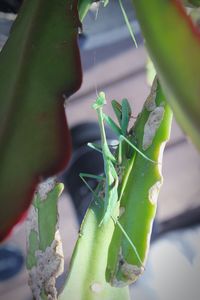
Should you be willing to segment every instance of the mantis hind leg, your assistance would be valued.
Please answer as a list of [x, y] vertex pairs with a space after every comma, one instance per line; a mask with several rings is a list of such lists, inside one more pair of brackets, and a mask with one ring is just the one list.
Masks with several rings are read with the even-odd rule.
[[147, 156], [141, 151], [138, 149], [138, 147], [131, 143], [125, 136], [121, 135], [120, 135], [119, 139], [123, 140], [128, 144], [145, 159], [148, 161], [150, 161], [152, 163], [158, 164], [157, 162], [151, 159]]
[[84, 182], [87, 187], [92, 193], [93, 195], [95, 192], [91, 187], [87, 181], [86, 182], [85, 178], [89, 178], [98, 180], [98, 181], [100, 180], [101, 181], [105, 179], [104, 176], [92, 174], [84, 173], [80, 173], [79, 175], [82, 181]]
[[129, 243], [133, 250], [136, 256], [142, 267], [144, 267], [142, 260], [143, 259], [141, 259], [136, 247], [133, 242], [130, 238], [121, 224], [117, 219], [115, 219], [112, 217], [113, 222], [117, 225], [122, 232], [125, 237]]

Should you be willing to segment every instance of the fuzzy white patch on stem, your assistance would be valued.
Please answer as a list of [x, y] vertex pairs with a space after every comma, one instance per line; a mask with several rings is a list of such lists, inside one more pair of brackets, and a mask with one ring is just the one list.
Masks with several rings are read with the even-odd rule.
[[32, 268], [29, 273], [29, 284], [33, 293], [33, 295], [36, 300], [40, 300], [42, 291], [47, 295], [48, 299], [55, 300], [57, 299], [57, 291], [55, 285], [56, 278], [63, 272], [64, 268], [64, 258], [63, 254], [61, 241], [59, 232], [57, 231], [55, 234], [55, 238], [50, 246], [46, 248], [44, 252], [38, 249], [35, 253], [37, 260], [37, 265]]
[[141, 274], [142, 274], [144, 270], [144, 266], [139, 266], [127, 263], [127, 262], [124, 258], [121, 251], [122, 251], [120, 247], [120, 250], [118, 264], [117, 270], [111, 281], [111, 285], [115, 287], [120, 287], [120, 288], [128, 285], [136, 281]]
[[101, 292], [103, 287], [102, 286], [100, 283], [96, 282], [92, 283], [92, 285], [90, 287], [92, 291], [92, 292], [96, 293], [100, 293]]
[[152, 205], [156, 205], [157, 203], [157, 201], [159, 193], [162, 183], [161, 181], [157, 181], [149, 190], [148, 196], [149, 200], [150, 201]]
[[125, 260], [121, 268], [122, 273], [131, 281], [129, 282], [134, 282], [142, 273], [144, 271], [144, 267], [139, 267], [136, 265], [128, 264]]
[[152, 111], [156, 108], [156, 103], [155, 99], [156, 101], [157, 86], [158, 86], [157, 81], [157, 75], [154, 79], [151, 89], [150, 95], [148, 96], [146, 101], [145, 104], [145, 108], [149, 111], [151, 112]]
[[157, 107], [150, 113], [147, 121], [144, 127], [143, 144], [142, 146], [144, 151], [145, 150], [148, 149], [149, 145], [150, 147], [152, 143], [157, 130], [159, 127], [162, 121], [164, 114], [165, 109], [161, 106], [160, 106], [158, 107]]
[[115, 287], [121, 288], [126, 286], [136, 281], [141, 274], [143, 273], [144, 269], [144, 267], [130, 264], [123, 260], [123, 265], [120, 260], [120, 267], [118, 270], [118, 272], [122, 273], [124, 278], [124, 280], [116, 278], [118, 277], [116, 276], [113, 278], [112, 279], [111, 285]]
[[41, 199], [41, 200], [45, 200], [47, 198], [48, 194], [51, 190], [53, 190], [54, 187], [56, 183], [55, 178], [50, 178], [40, 184], [38, 186], [37, 190], [38, 194]]

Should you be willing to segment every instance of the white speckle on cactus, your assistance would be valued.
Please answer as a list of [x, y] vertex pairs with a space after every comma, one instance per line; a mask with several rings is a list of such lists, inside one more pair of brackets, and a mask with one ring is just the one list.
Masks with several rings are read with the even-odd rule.
[[143, 143], [142, 148], [143, 146], [143, 150], [146, 150], [152, 143], [157, 130], [159, 127], [162, 121], [164, 114], [164, 107], [160, 106], [158, 107], [157, 107], [150, 113], [147, 121], [144, 127]]
[[149, 190], [148, 196], [149, 200], [152, 205], [156, 205], [157, 204], [157, 200], [161, 185], [162, 185], [162, 182], [161, 181], [157, 181]]
[[100, 293], [101, 292], [103, 288], [101, 283], [96, 282], [92, 283], [92, 285], [90, 287], [92, 291], [92, 292], [96, 293]]
[[152, 85], [150, 94], [147, 98], [146, 102], [145, 103], [145, 109], [146, 107], [147, 111], [151, 111], [150, 112], [154, 110], [156, 107], [156, 101], [155, 103], [156, 98], [157, 86], [158, 86], [157, 81], [157, 75], [154, 80]]
[[38, 250], [34, 253], [37, 259], [37, 265], [32, 268], [29, 273], [29, 284], [33, 293], [35, 300], [41, 300], [41, 293], [43, 292], [47, 295], [48, 299], [57, 300], [57, 291], [55, 285], [56, 278], [63, 272], [64, 268], [64, 258], [63, 254], [61, 241], [59, 232], [57, 231], [55, 234], [55, 239], [52, 243], [51, 246], [47, 247], [45, 251]]
[[37, 190], [38, 194], [41, 199], [41, 200], [45, 200], [47, 197], [48, 193], [52, 190], [53, 190], [54, 186], [55, 186], [56, 182], [55, 178], [50, 178], [40, 184], [38, 186]]

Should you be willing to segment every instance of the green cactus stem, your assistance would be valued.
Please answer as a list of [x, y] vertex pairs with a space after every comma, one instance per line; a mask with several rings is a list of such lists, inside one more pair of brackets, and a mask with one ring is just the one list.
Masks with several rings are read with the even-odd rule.
[[58, 199], [64, 187], [63, 184], [55, 183], [55, 179], [50, 179], [40, 184], [35, 194], [33, 202], [30, 208], [29, 215], [27, 221], [27, 258], [26, 263], [29, 274], [29, 284], [33, 294], [34, 299], [37, 300], [57, 299], [57, 293], [55, 285], [56, 278], [63, 272], [64, 266], [64, 260], [62, 248], [62, 245], [58, 228], [58, 213], [57, 209]]
[[[106, 281], [105, 274], [107, 262], [108, 251], [115, 225], [111, 218], [106, 225], [99, 226], [100, 222], [101, 222], [104, 211], [103, 201], [104, 189], [103, 185], [101, 184], [98, 191], [96, 191], [99, 200], [93, 201], [85, 216], [79, 232], [79, 237], [74, 250], [67, 281], [63, 290], [59, 297], [59, 300], [65, 300], [69, 299], [78, 300], [122, 300], [129, 300], [129, 292], [127, 288], [117, 289], [113, 287]], [[116, 209], [114, 216], [118, 214], [118, 209]]]
[[[157, 163], [153, 163], [148, 161], [136, 153], [134, 157], [130, 159], [129, 164], [131, 168], [128, 173], [125, 173], [124, 186], [121, 193], [120, 212], [119, 221], [132, 243], [132, 245], [117, 225], [115, 229], [109, 250], [107, 269], [107, 279], [113, 286], [122, 287], [131, 283], [137, 280], [144, 270], [149, 248], [152, 226], [156, 211], [158, 194], [162, 183], [161, 165], [164, 146], [169, 137], [172, 118], [172, 114], [170, 109], [166, 102], [159, 83], [155, 77], [150, 94], [145, 103], [144, 107], [135, 124], [133, 129], [134, 137], [140, 150], [144, 152], [147, 156]], [[133, 250], [133, 244], [136, 249], [137, 253]]]

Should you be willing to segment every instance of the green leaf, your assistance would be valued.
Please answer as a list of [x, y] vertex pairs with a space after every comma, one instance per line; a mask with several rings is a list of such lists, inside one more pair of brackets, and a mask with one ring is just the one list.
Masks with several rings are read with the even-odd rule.
[[177, 120], [185, 132], [192, 140], [200, 151], [200, 90], [199, 86], [200, 78], [200, 34], [198, 30], [187, 15], [185, 10], [180, 1], [152, 0], [148, 2], [145, 0], [132, 0], [146, 43], [148, 49], [152, 60], [154, 64], [168, 101], [172, 108]]
[[125, 137], [127, 134], [128, 126], [131, 116], [131, 108], [127, 99], [123, 99], [122, 102], [122, 121], [121, 123], [122, 133]]
[[110, 127], [117, 136], [120, 136], [122, 133], [122, 131], [120, 127], [113, 121], [111, 117], [110, 117], [105, 114], [103, 114], [104, 119], [109, 127]]
[[87, 14], [93, 2], [95, 2], [95, 0], [78, 0], [78, 9], [80, 20], [83, 21], [83, 20]]
[[114, 99], [114, 100], [111, 101], [112, 107], [117, 119], [120, 126], [121, 128], [122, 114], [122, 106], [119, 102]]
[[12, 28], [10, 36], [0, 55], [0, 163], [1, 167], [0, 172], [0, 241], [6, 236], [14, 225], [23, 217], [31, 201], [36, 184], [45, 176], [50, 176], [64, 168], [69, 159], [71, 148], [70, 138], [63, 105], [65, 98], [69, 96], [79, 88], [81, 83], [81, 69], [79, 53], [77, 42], [78, 27], [80, 26], [76, 5], [77, 1], [40, 0], [25, 1]]
[[127, 15], [121, 0], [119, 0], [119, 4], [124, 18], [126, 25], [130, 34], [136, 48], [138, 48], [137, 41], [136, 41], [132, 27]]

